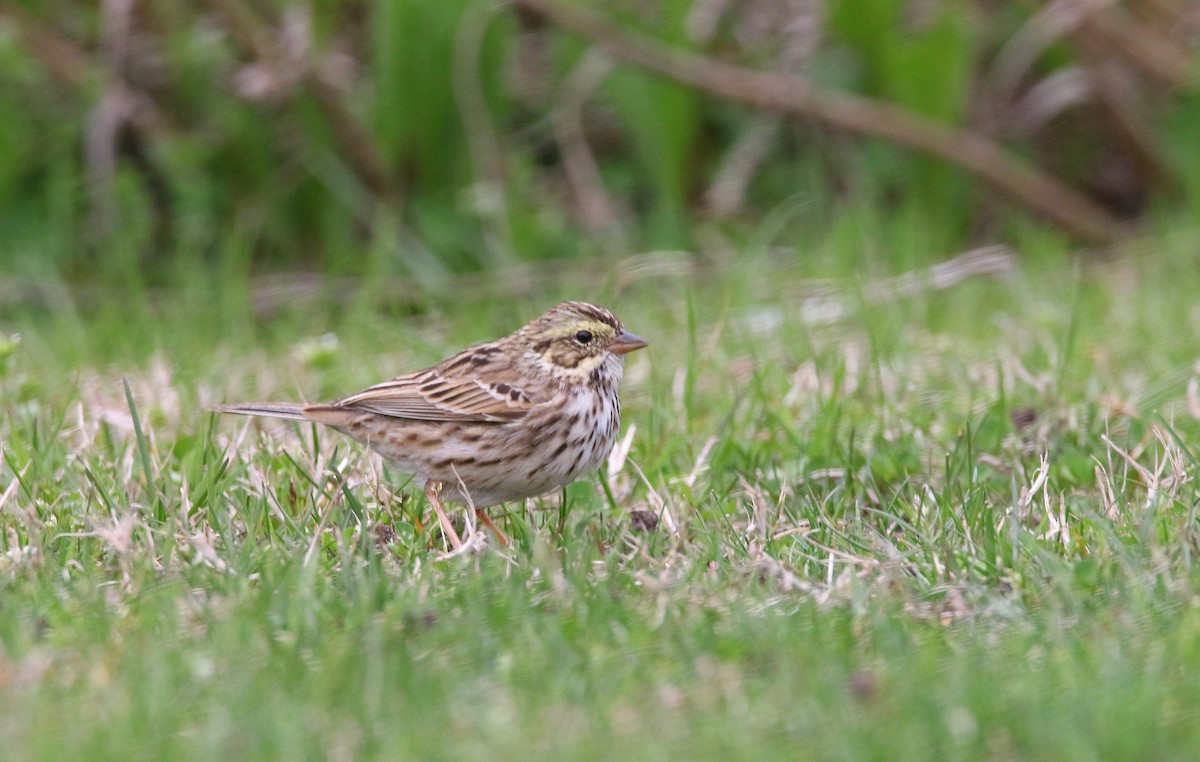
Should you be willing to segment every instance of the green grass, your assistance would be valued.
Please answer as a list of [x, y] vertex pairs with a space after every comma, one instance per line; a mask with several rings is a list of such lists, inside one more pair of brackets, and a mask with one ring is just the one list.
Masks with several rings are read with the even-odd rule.
[[[1188, 399], [1200, 346], [1194, 230], [1150, 233], [1143, 247], [1107, 263], [1071, 261], [1056, 243], [1028, 236], [1014, 272], [906, 294], [885, 261], [910, 261], [912, 250], [863, 254], [846, 240], [815, 245], [803, 259], [753, 251], [739, 261], [706, 263], [697, 276], [627, 263], [565, 271], [527, 297], [502, 276], [453, 295], [371, 288], [368, 302], [347, 309], [338, 283], [254, 318], [246, 288], [222, 296], [198, 274], [189, 289], [101, 294], [6, 312], [0, 342], [0, 742], [7, 758], [901, 758], [1186, 758], [1199, 743], [1198, 404]], [[456, 348], [506, 332], [564, 295], [608, 304], [653, 346], [631, 357], [624, 393], [630, 456], [616, 472], [571, 486], [562, 510], [557, 496], [496, 512], [515, 544], [446, 556], [425, 503], [382, 463], [338, 435], [301, 426], [216, 418], [203, 407], [226, 400], [329, 397], [434, 361]], [[655, 510], [659, 527], [636, 532], [632, 510]], [[813, 281], [852, 268], [872, 277]]]

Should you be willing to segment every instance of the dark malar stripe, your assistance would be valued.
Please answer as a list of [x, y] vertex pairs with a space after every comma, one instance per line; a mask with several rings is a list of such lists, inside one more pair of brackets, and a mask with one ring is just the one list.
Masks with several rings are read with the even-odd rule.
[[561, 367], [568, 368], [575, 368], [585, 359], [586, 355], [573, 352], [569, 352], [563, 354], [555, 355], [552, 360]]

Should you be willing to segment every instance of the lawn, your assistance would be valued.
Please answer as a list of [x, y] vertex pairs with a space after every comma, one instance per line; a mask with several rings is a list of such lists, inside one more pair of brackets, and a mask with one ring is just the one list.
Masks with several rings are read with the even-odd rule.
[[[851, 237], [806, 251], [750, 250], [724, 258], [662, 253], [561, 268], [543, 280], [462, 277], [433, 290], [374, 283], [366, 297], [342, 281], [219, 283], [201, 276], [156, 290], [63, 290], [4, 309], [0, 329], [0, 745], [9, 759], [608, 758], [675, 759], [1189, 758], [1200, 745], [1200, 636], [1197, 454], [1200, 449], [1200, 284], [1195, 229], [1162, 224], [1112, 258], [1073, 250], [1043, 234], [932, 278], [917, 255]], [[511, 331], [563, 297], [607, 305], [652, 346], [630, 356], [624, 387], [624, 440], [606, 470], [555, 495], [493, 512], [513, 545], [480, 534], [461, 554], [448, 553], [422, 494], [370, 453], [334, 433], [288, 423], [216, 417], [206, 406], [250, 399], [330, 399]]]

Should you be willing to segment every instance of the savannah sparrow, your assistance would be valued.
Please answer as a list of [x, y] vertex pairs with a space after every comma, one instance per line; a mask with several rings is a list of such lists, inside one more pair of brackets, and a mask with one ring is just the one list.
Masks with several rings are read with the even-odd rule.
[[431, 368], [395, 378], [328, 404], [252, 403], [218, 407], [219, 412], [317, 422], [329, 426], [373, 448], [420, 482], [452, 546], [461, 544], [442, 507], [442, 500], [466, 503], [476, 509], [477, 516], [503, 539], [482, 508], [541, 495], [564, 486], [604, 461], [615, 443], [620, 423], [618, 388], [623, 372], [623, 355], [647, 345], [645, 340], [624, 330], [620, 321], [606, 309], [582, 302], [563, 302], [508, 337], [470, 348]]

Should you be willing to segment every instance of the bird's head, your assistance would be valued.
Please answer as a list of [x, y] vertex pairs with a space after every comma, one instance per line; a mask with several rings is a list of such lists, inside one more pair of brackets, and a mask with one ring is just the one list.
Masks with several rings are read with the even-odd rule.
[[555, 373], [581, 377], [586, 377], [608, 360], [646, 346], [645, 340], [625, 330], [619, 320], [606, 309], [583, 302], [564, 302], [552, 308], [519, 331], [541, 364], [550, 367]]

